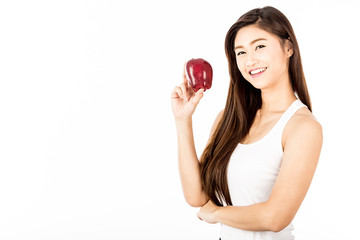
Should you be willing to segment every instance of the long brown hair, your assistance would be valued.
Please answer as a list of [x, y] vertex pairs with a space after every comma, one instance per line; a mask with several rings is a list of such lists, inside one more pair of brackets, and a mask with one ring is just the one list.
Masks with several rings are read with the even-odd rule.
[[225, 50], [228, 61], [229, 72], [230, 76], [230, 82], [227, 99], [223, 115], [200, 159], [200, 166], [202, 186], [209, 199], [219, 206], [228, 205], [232, 205], [227, 180], [227, 167], [232, 153], [238, 144], [248, 133], [253, 122], [257, 111], [262, 105], [261, 90], [253, 87], [242, 75], [237, 66], [234, 48], [234, 42], [237, 32], [243, 27], [254, 24], [258, 27], [271, 33], [279, 37], [284, 42], [287, 38], [292, 43], [293, 49], [293, 53], [289, 61], [289, 74], [292, 88], [302, 102], [311, 110], [311, 103], [307, 88], [302, 66], [299, 48], [294, 32], [290, 23], [284, 14], [275, 8], [269, 7], [259, 8], [251, 10], [240, 17], [230, 28], [226, 36], [225, 43]]

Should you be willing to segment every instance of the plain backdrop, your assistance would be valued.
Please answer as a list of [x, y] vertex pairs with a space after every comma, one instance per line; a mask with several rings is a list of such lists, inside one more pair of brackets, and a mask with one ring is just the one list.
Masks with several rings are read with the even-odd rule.
[[54, 1], [0, 1], [0, 240], [23, 239], [105, 239], [218, 239], [219, 224], [211, 225], [200, 221], [196, 216], [198, 209], [189, 207], [183, 198], [177, 166], [177, 147], [175, 126], [170, 103], [170, 92], [181, 80], [183, 65], [188, 59], [200, 57], [207, 59], [214, 68], [213, 87], [206, 92], [193, 117], [195, 141], [198, 155], [202, 153], [215, 117], [224, 106], [229, 82], [227, 63], [224, 51], [224, 39], [229, 27], [243, 14], [254, 7], [274, 6], [283, 12], [293, 25], [300, 47], [305, 74], [313, 106], [313, 113], [323, 126], [324, 140], [320, 161], [310, 189], [294, 221], [296, 240], [317, 240], [360, 239], [358, 231], [360, 208], [359, 185], [360, 181], [359, 126], [359, 43], [358, 15], [360, 8], [356, 1], [208, 1], [183, 0], [179, 1], [85, 1], [76, 0]]

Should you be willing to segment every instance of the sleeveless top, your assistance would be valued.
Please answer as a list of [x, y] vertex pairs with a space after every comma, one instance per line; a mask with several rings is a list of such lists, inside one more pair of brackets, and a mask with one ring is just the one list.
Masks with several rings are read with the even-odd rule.
[[[286, 124], [296, 111], [303, 107], [307, 107], [298, 99], [291, 104], [271, 130], [261, 139], [253, 143], [247, 144], [241, 144], [240, 142], [231, 155], [227, 171], [228, 185], [233, 206], [246, 206], [267, 201], [270, 195], [280, 169], [283, 155], [282, 142], [282, 134]], [[292, 240], [294, 237], [291, 232], [294, 228], [292, 223], [280, 232], [262, 231], [247, 231], [235, 228], [222, 224], [220, 232], [221, 240]]]

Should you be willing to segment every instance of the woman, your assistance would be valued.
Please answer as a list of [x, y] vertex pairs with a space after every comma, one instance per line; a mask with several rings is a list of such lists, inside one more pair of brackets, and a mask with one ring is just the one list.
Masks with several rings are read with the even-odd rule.
[[184, 73], [184, 82], [179, 86], [175, 87], [171, 95], [171, 101], [177, 129], [179, 170], [185, 199], [192, 207], [201, 207], [198, 216], [201, 220], [211, 223], [221, 223], [220, 236], [222, 240], [235, 239], [247, 240], [278, 239], [285, 240], [294, 239], [292, 221], [308, 190], [318, 162], [322, 144], [322, 128], [312, 114], [310, 100], [303, 72], [298, 44], [292, 28], [287, 18], [278, 10], [272, 7], [266, 7], [259, 9], [253, 9], [242, 16], [230, 27], [225, 40], [225, 49], [229, 65], [230, 83], [228, 95], [225, 107], [218, 115], [213, 125], [208, 143], [199, 161], [194, 146], [192, 126], [192, 115], [203, 94], [203, 89], [194, 93], [188, 84]]

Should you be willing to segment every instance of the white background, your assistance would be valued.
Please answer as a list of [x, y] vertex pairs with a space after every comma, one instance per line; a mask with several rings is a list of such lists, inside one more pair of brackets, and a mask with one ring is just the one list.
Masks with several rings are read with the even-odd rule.
[[175, 127], [170, 106], [170, 92], [180, 82], [184, 62], [191, 58], [204, 57], [214, 66], [213, 88], [206, 92], [193, 117], [195, 138], [198, 155], [202, 152], [215, 116], [224, 106], [229, 80], [224, 49], [224, 41], [227, 30], [240, 16], [252, 8], [272, 5], [282, 11], [290, 20], [298, 38], [306, 77], [313, 105], [313, 112], [324, 128], [324, 142], [320, 162], [310, 190], [294, 221], [297, 240], [328, 239], [360, 239], [358, 232], [360, 167], [359, 146], [359, 56], [359, 5], [354, 1], [221, 1], [71, 1], [1, 1], [0, 6], [0, 239], [214, 239], [218, 238], [219, 225], [209, 225], [198, 220], [195, 213], [199, 210], [187, 206], [182, 195], [178, 171]]

